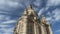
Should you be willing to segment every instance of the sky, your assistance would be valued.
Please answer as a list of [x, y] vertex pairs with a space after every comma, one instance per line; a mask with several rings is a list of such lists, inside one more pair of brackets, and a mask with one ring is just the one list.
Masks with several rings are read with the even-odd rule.
[[29, 5], [31, 3], [34, 9], [37, 13], [39, 18], [42, 16], [40, 15], [45, 15], [47, 20], [50, 22], [52, 28], [53, 34], [60, 34], [60, 0], [0, 0], [0, 34], [13, 34], [13, 31], [16, 24], [18, 20], [22, 15], [24, 11], [24, 9], [26, 9]]

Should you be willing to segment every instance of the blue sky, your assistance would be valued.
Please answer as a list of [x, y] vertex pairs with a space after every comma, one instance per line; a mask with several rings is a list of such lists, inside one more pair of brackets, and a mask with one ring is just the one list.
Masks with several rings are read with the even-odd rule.
[[43, 15], [43, 13], [46, 17], [46, 18], [50, 23], [52, 27], [53, 33], [56, 34], [60, 34], [60, 0], [0, 0], [0, 34], [13, 34], [13, 31], [16, 24], [19, 18], [20, 17], [21, 17], [24, 10], [26, 8], [29, 6], [29, 1], [31, 3], [34, 9], [37, 13], [40, 19], [41, 15]]

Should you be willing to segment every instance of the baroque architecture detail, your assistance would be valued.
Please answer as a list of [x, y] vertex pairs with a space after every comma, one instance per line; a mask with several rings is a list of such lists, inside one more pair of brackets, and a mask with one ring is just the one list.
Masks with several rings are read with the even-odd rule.
[[23, 16], [21, 16], [21, 17], [16, 25], [14, 30], [14, 34], [53, 34], [52, 31], [51, 27], [49, 23], [44, 16], [44, 14], [41, 19], [38, 19], [38, 15], [37, 14], [34, 10], [31, 5], [26, 9], [24, 11]]

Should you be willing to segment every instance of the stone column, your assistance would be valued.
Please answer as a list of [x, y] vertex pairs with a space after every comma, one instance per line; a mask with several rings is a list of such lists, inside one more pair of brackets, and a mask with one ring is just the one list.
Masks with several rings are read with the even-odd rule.
[[34, 34], [36, 34], [36, 24], [34, 22]]
[[26, 34], [26, 29], [27, 31], [26, 27], [27, 29], [27, 23], [24, 23], [23, 32], [23, 34]]
[[20, 30], [19, 32], [19, 28], [20, 24], [18, 23], [20, 23], [19, 21], [16, 25], [14, 32], [14, 34], [19, 34]]
[[34, 34], [39, 34], [38, 28], [38, 24], [36, 23], [34, 23]]
[[27, 19], [23, 19], [23, 21], [22, 21], [24, 26], [23, 29], [23, 34], [27, 34]]
[[43, 23], [42, 25], [41, 23], [41, 32], [42, 34], [46, 34], [46, 30]]
[[49, 34], [53, 34], [51, 27], [51, 26], [48, 27], [49, 31]]

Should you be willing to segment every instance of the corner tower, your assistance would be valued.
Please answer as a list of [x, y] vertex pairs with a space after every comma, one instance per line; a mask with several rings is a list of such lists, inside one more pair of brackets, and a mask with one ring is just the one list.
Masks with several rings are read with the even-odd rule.
[[53, 34], [51, 26], [51, 24], [47, 21], [45, 16], [43, 14], [41, 20], [41, 27], [42, 25], [41, 29], [42, 27], [41, 31], [42, 29], [42, 34]]

